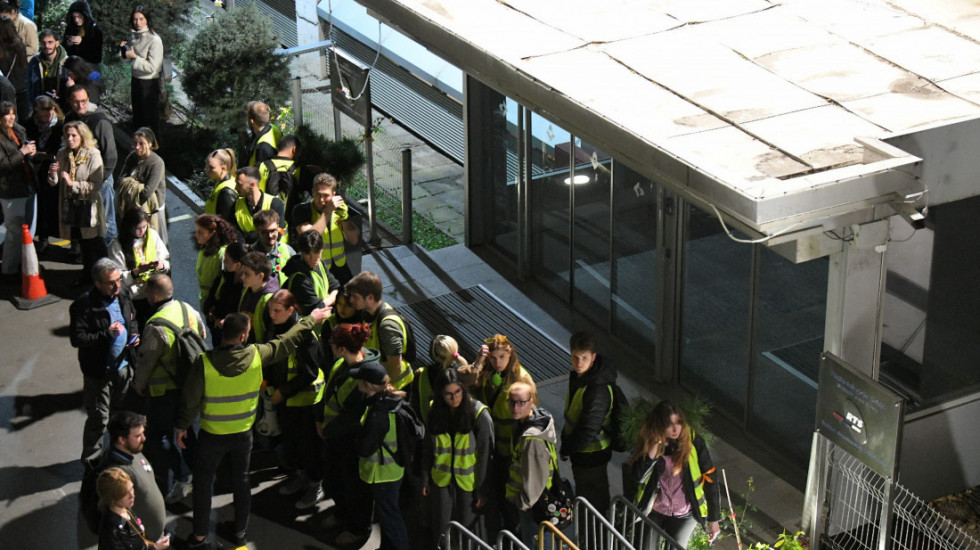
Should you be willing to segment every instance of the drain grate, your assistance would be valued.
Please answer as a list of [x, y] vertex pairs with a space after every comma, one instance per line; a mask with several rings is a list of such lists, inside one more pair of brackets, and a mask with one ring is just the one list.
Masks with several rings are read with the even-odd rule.
[[443, 334], [454, 337], [459, 344], [461, 355], [471, 361], [475, 358], [478, 350], [484, 339], [497, 333], [506, 335], [513, 343], [524, 366], [538, 385], [566, 376], [570, 369], [569, 356], [567, 351], [482, 286], [477, 286], [435, 297], [408, 305], [397, 306], [397, 311], [410, 321], [418, 343], [417, 350], [419, 365], [431, 364], [428, 347], [434, 335]]

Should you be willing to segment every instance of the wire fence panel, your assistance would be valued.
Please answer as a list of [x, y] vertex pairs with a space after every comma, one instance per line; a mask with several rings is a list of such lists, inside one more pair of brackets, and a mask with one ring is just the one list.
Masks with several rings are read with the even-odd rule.
[[[575, 502], [574, 521], [574, 533], [579, 548], [591, 550], [635, 550], [639, 548], [633, 544], [634, 541], [627, 537], [625, 533], [621, 531], [608, 519], [599, 512], [584, 498], [578, 497]], [[615, 502], [625, 502], [620, 495]], [[658, 548], [655, 546], [648, 546], [649, 549]], [[629, 522], [631, 528], [634, 523]], [[636, 534], [635, 530], [631, 534]]]
[[498, 534], [495, 550], [530, 550], [523, 542], [519, 540], [515, 534], [507, 530], [501, 530]]
[[[877, 550], [880, 546], [881, 525], [884, 519], [890, 519], [890, 532], [886, 533], [886, 547], [895, 550], [957, 550], [980, 549], [980, 544], [971, 536], [902, 486], [883, 477], [869, 468], [856, 458], [830, 443], [826, 467], [828, 474], [825, 495], [825, 513], [823, 533], [821, 537], [822, 547], [843, 550]], [[892, 510], [890, 518], [881, 517], [888, 509]], [[889, 507], [889, 493], [894, 495]]]
[[460, 550], [494, 550], [494, 548], [486, 543], [477, 536], [456, 521], [451, 521], [447, 527], [444, 534], [445, 538], [445, 549]]
[[612, 500], [608, 520], [615, 531], [619, 533], [637, 550], [685, 550], [659, 526], [622, 495], [618, 495]]

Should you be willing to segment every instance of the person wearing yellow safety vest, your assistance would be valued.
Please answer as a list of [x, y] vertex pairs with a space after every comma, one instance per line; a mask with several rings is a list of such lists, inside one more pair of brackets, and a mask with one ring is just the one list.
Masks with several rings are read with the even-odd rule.
[[346, 259], [345, 244], [357, 245], [359, 241], [359, 230], [349, 219], [348, 207], [339, 192], [339, 183], [331, 174], [321, 173], [315, 176], [311, 185], [312, 197], [310, 201], [297, 205], [292, 211], [292, 223], [295, 228], [294, 236], [312, 228], [322, 234], [324, 245], [322, 256], [328, 267], [341, 284], [346, 284], [353, 276]]
[[236, 241], [226, 247], [222, 264], [222, 271], [212, 286], [212, 290], [202, 304], [201, 311], [204, 315], [214, 341], [221, 341], [221, 324], [228, 313], [237, 312], [243, 288], [241, 277], [241, 261], [247, 252], [242, 243]]
[[[303, 341], [285, 361], [276, 362], [266, 370], [268, 385], [273, 391], [271, 398], [272, 404], [278, 407], [279, 420], [283, 431], [281, 465], [295, 473], [278, 492], [282, 495], [295, 495], [302, 492], [295, 508], [302, 510], [312, 508], [323, 496], [321, 487], [322, 465], [319, 454], [320, 442], [316, 432], [314, 410], [322, 399], [324, 387], [324, 375], [319, 366], [323, 360], [317, 334], [314, 330], [305, 336]], [[265, 336], [267, 341], [287, 331], [299, 321], [300, 317], [295, 297], [287, 290], [280, 290], [271, 297], [266, 308], [271, 322]]]
[[721, 518], [719, 485], [716, 481], [716, 471], [704, 440], [687, 424], [682, 410], [670, 401], [661, 401], [648, 415], [641, 428], [639, 439], [630, 460], [633, 477], [637, 484], [637, 492], [633, 499], [634, 503], [683, 547], [687, 546], [696, 524], [700, 522], [713, 542], [720, 531], [719, 522]]
[[485, 340], [473, 365], [473, 369], [478, 373], [478, 384], [473, 394], [489, 407], [494, 424], [496, 457], [491, 466], [491, 501], [486, 520], [489, 534], [501, 530], [504, 495], [504, 489], [508, 476], [512, 454], [511, 443], [514, 427], [514, 422], [507, 401], [509, 390], [512, 384], [519, 382], [533, 384], [532, 378], [522, 365], [518, 357], [517, 350], [508, 338], [500, 333]]
[[613, 385], [616, 380], [616, 371], [595, 351], [596, 345], [591, 335], [585, 332], [576, 332], [570, 340], [572, 370], [569, 376], [569, 382], [564, 411], [564, 426], [561, 433], [560, 455], [563, 461], [570, 458], [577, 496], [584, 497], [599, 511], [608, 510], [610, 495], [607, 467], [612, 455], [612, 429]]
[[272, 276], [272, 266], [267, 257], [259, 252], [248, 252], [242, 259], [241, 277], [243, 286], [241, 297], [238, 306], [238, 311], [247, 314], [251, 322], [252, 331], [248, 339], [249, 343], [266, 341], [265, 334], [269, 321], [266, 309], [268, 301], [274, 293], [280, 290], [278, 278]]
[[227, 245], [237, 240], [237, 236], [233, 227], [225, 220], [215, 215], [201, 214], [195, 220], [195, 230], [193, 234], [194, 247], [198, 252], [195, 270], [199, 287], [199, 300], [203, 305], [221, 271], [225, 249]]
[[[453, 368], [441, 369], [435, 381], [436, 395], [426, 425], [426, 437], [421, 456], [423, 496], [427, 496], [432, 514], [432, 533], [441, 538], [450, 521], [456, 521], [483, 539], [487, 539], [479, 520], [486, 501], [486, 486], [493, 449], [493, 424], [487, 406], [471, 398], [459, 373]], [[445, 547], [445, 540], [441, 539], [440, 547]]]
[[280, 217], [274, 210], [262, 210], [253, 215], [253, 224], [257, 233], [257, 241], [251, 245], [251, 250], [266, 254], [279, 278], [280, 286], [284, 286], [287, 277], [283, 271], [287, 262], [296, 253], [292, 247], [281, 241], [282, 232], [280, 228]]
[[287, 220], [290, 216], [290, 199], [298, 196], [295, 188], [299, 178], [299, 168], [296, 163], [300, 141], [295, 135], [286, 135], [280, 140], [277, 155], [255, 166], [260, 170], [260, 178], [259, 186], [262, 191], [271, 195], [278, 196], [287, 206]]
[[415, 371], [415, 382], [413, 390], [410, 396], [410, 402], [423, 421], [427, 421], [429, 413], [433, 406], [438, 400], [435, 391], [438, 384], [437, 380], [445, 369], [462, 369], [461, 383], [468, 389], [475, 384], [475, 376], [472, 368], [465, 359], [460, 356], [458, 342], [450, 336], [444, 335], [435, 335], [430, 343], [429, 356], [434, 362], [428, 366], [420, 368]]
[[282, 272], [286, 278], [285, 288], [291, 291], [296, 297], [300, 311], [304, 312], [325, 305], [333, 305], [340, 291], [340, 284], [327, 267], [320, 254], [323, 247], [322, 235], [312, 229], [299, 235], [294, 243], [298, 253], [287, 261]]
[[[189, 305], [173, 298], [173, 281], [166, 274], [156, 274], [149, 278], [146, 284], [146, 295], [152, 309], [152, 313], [142, 331], [136, 360], [132, 387], [136, 393], [142, 396], [148, 396], [146, 453], [156, 472], [158, 484], [169, 502], [178, 502], [191, 493], [191, 471], [185, 456], [173, 439], [175, 421], [180, 398], [177, 380], [177, 368], [175, 352], [176, 334], [167, 324], [185, 329], [185, 321], [204, 339], [207, 332], [200, 314]], [[168, 479], [172, 475], [173, 483]]]
[[256, 243], [258, 237], [254, 223], [254, 215], [260, 211], [267, 210], [274, 210], [280, 219], [284, 219], [284, 206], [281, 200], [277, 197], [261, 192], [258, 187], [259, 176], [257, 167], [245, 167], [240, 169], [236, 177], [236, 190], [239, 195], [235, 204], [235, 226], [240, 236], [240, 240], [250, 244]]
[[177, 442], [184, 449], [188, 430], [199, 413], [201, 429], [195, 449], [193, 468], [193, 526], [189, 548], [201, 548], [207, 546], [214, 479], [219, 464], [227, 455], [234, 501], [234, 542], [239, 546], [245, 546], [251, 499], [251, 489], [248, 478], [249, 464], [253, 438], [251, 429], [255, 421], [263, 376], [263, 367], [286, 358], [315, 326], [329, 316], [329, 308], [314, 311], [278, 338], [268, 343], [246, 345], [250, 327], [249, 317], [240, 313], [229, 314], [223, 321], [223, 339], [218, 347], [199, 356], [181, 389], [182, 398], [175, 423]]
[[167, 272], [170, 268], [170, 254], [166, 245], [156, 231], [149, 226], [149, 215], [140, 208], [131, 208], [124, 213], [119, 228], [119, 237], [110, 244], [108, 257], [123, 267], [122, 276], [123, 284], [129, 289], [135, 310], [137, 323], [142, 328], [150, 314], [150, 310], [145, 291], [145, 283], [154, 273]]
[[247, 166], [255, 167], [276, 155], [282, 134], [278, 127], [270, 123], [271, 115], [268, 105], [260, 101], [250, 101], [246, 107], [246, 113], [248, 128], [252, 137], [245, 147], [244, 153], [240, 158], [247, 160]]
[[559, 467], [555, 447], [556, 431], [553, 417], [549, 412], [539, 407], [537, 389], [533, 383], [517, 382], [509, 387], [507, 402], [515, 422], [513, 439], [510, 444], [512, 454], [505, 488], [504, 527], [518, 534], [529, 547], [537, 530], [532, 508], [551, 486], [554, 469]]
[[410, 344], [408, 322], [386, 303], [382, 301], [382, 283], [379, 276], [369, 271], [363, 271], [345, 284], [345, 291], [349, 295], [351, 305], [360, 312], [364, 321], [370, 323], [372, 329], [371, 338], [366, 342], [367, 347], [378, 349], [382, 355], [382, 362], [391, 378], [393, 386], [397, 389], [407, 388], [415, 377], [411, 366], [404, 356]]
[[375, 350], [363, 347], [372, 329], [365, 323], [341, 323], [334, 327], [329, 338], [331, 352], [336, 359], [326, 377], [322, 407], [314, 408], [317, 415], [317, 430], [324, 443], [324, 484], [326, 492], [335, 500], [336, 506], [332, 507], [333, 514], [327, 517], [322, 526], [326, 531], [341, 527], [342, 531], [333, 541], [335, 546], [346, 547], [366, 541], [371, 531], [371, 513], [373, 502], [369, 491], [358, 475], [358, 457], [355, 451], [355, 436], [360, 430], [360, 420], [366, 408], [364, 396], [357, 388], [357, 381], [349, 377], [349, 372], [364, 363], [378, 361], [380, 354]]
[[238, 197], [236, 186], [237, 165], [234, 151], [230, 148], [213, 150], [206, 158], [205, 173], [215, 186], [205, 203], [205, 214], [217, 215], [234, 225], [234, 207]]
[[381, 535], [380, 550], [409, 550], [408, 535], [399, 505], [400, 490], [405, 473], [404, 467], [398, 464], [396, 457], [398, 452], [397, 423], [395, 410], [397, 406], [410, 407], [403, 399], [406, 393], [394, 389], [384, 366], [376, 362], [366, 362], [349, 371], [350, 378], [357, 380], [359, 390], [365, 395], [367, 407], [361, 419], [361, 429], [356, 439], [356, 451], [359, 457], [358, 471], [361, 481], [369, 485], [380, 525]]

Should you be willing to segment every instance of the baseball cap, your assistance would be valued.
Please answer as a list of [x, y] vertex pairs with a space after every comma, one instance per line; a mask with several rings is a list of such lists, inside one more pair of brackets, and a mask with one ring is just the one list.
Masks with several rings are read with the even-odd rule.
[[379, 363], [375, 361], [367, 361], [354, 368], [349, 371], [349, 375], [352, 379], [359, 380], [363, 380], [371, 384], [380, 385], [384, 384], [387, 373], [386, 369]]

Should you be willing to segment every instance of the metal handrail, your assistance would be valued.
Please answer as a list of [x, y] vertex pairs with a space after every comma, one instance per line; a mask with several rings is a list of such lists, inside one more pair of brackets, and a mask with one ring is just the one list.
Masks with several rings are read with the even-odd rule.
[[558, 542], [557, 550], [579, 550], [579, 547], [574, 543], [551, 522], [545, 521], [540, 524], [538, 534], [538, 550], [545, 550], [545, 534], [550, 532], [551, 545], [550, 550], [556, 550], [555, 542]]
[[[468, 550], [494, 550], [494, 548], [485, 542], [461, 524], [455, 521], [451, 521], [448, 525], [445, 531], [446, 543], [446, 548], [458, 548]], [[454, 538], [453, 533], [458, 533], [458, 537]], [[457, 545], [452, 543], [457, 540]]]
[[495, 547], [496, 550], [530, 550], [514, 533], [508, 530], [501, 530], [498, 534]]
[[578, 546], [583, 549], [594, 550], [616, 549], [621, 550], [634, 550], [634, 545], [621, 531], [617, 529], [613, 522], [605, 517], [590, 503], [581, 496], [575, 499], [574, 524], [575, 533], [578, 540]]
[[632, 547], [638, 549], [657, 548], [661, 539], [664, 543], [664, 550], [686, 550], [662, 528], [641, 511], [631, 502], [622, 495], [617, 495], [612, 501], [609, 511], [609, 516], [607, 520], [615, 531], [629, 540]]

